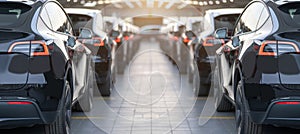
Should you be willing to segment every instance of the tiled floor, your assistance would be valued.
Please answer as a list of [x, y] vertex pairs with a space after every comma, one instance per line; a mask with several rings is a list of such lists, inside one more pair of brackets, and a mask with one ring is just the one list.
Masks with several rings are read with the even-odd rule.
[[[133, 134], [153, 134], [170, 133], [174, 134], [207, 133], [205, 134], [212, 133], [221, 132], [224, 134], [235, 133], [233, 113], [226, 113], [218, 116], [213, 122], [209, 122], [205, 125], [199, 127], [199, 118], [202, 108], [206, 101], [206, 98], [199, 98], [195, 97], [192, 87], [192, 84], [188, 82], [186, 74], [182, 74], [174, 64], [169, 59], [164, 52], [160, 49], [158, 40], [153, 39], [140, 42], [140, 47], [136, 55], [126, 67], [124, 74], [118, 74], [111, 97], [105, 98], [96, 98], [93, 111], [86, 114], [88, 119], [97, 127], [101, 130], [107, 133], [124, 134], [128, 133]], [[86, 132], [78, 126], [79, 129], [72, 129], [75, 134], [86, 133], [92, 131], [87, 129]], [[83, 113], [74, 113], [74, 119], [81, 117]], [[210, 115], [204, 115], [203, 118], [209, 118]], [[217, 125], [219, 129], [212, 129]], [[72, 124], [74, 125], [78, 125], [77, 121]], [[227, 118], [224, 120], [219, 120], [223, 118]]]

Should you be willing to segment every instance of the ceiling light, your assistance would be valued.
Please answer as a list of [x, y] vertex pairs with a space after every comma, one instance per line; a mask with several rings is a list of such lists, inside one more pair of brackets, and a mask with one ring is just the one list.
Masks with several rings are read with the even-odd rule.
[[198, 5], [198, 1], [194, 0], [193, 3], [193, 5]]
[[97, 3], [96, 1], [92, 2], [89, 2], [84, 4], [83, 6], [86, 7], [94, 7], [98, 4]]
[[201, 6], [203, 6], [203, 2], [200, 1], [199, 4]]
[[85, 4], [85, 1], [83, 0], [79, 2], [81, 3], [79, 4]]
[[101, 5], [101, 4], [105, 4], [103, 3], [105, 2], [101, 1], [96, 2]]

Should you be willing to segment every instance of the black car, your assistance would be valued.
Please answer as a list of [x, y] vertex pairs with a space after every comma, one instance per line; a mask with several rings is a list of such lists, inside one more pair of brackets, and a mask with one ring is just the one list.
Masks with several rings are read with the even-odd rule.
[[[233, 35], [230, 41], [216, 51], [217, 58], [216, 59], [217, 64], [215, 78], [216, 86], [215, 90], [217, 111], [227, 111], [232, 109], [235, 104], [236, 121], [238, 133], [247, 134], [257, 134], [262, 133], [262, 129], [266, 123], [277, 126], [291, 127], [295, 127], [299, 128], [300, 110], [300, 52], [299, 48], [300, 44], [300, 2], [295, 2], [279, 1], [275, 2], [271, 1], [261, 1], [255, 0], [248, 4], [236, 23]], [[226, 27], [216, 31], [215, 37], [225, 39], [226, 37]]]
[[91, 68], [92, 61], [91, 59], [90, 50], [78, 42], [75, 38], [70, 20], [61, 6], [58, 2], [49, 0], [50, 1], [34, 1], [16, 2], [0, 1], [0, 36], [0, 106], [0, 128], [10, 128], [40, 124], [44, 126], [45, 133], [61, 134], [70, 133], [71, 107], [74, 105], [77, 110], [88, 111], [92, 108], [92, 84], [89, 82], [92, 81]]
[[102, 14], [100, 10], [87, 9], [79, 8], [65, 8], [66, 11], [70, 17], [72, 22], [74, 26], [75, 31], [80, 31], [81, 28], [87, 28], [91, 30], [92, 34], [92, 39], [86, 39], [80, 40], [83, 44], [91, 50], [93, 55], [93, 60], [95, 67], [95, 78], [99, 91], [95, 92], [97, 94], [101, 93], [102, 96], [108, 96], [111, 94], [112, 80], [111, 73], [112, 73], [111, 69], [112, 61], [111, 50], [111, 46], [109, 42], [107, 34], [104, 31], [104, 24]]

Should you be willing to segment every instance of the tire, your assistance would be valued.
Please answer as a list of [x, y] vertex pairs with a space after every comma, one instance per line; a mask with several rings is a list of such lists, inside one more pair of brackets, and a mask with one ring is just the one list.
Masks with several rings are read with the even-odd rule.
[[65, 99], [63, 103], [65, 103], [64, 104], [57, 116], [54, 122], [50, 124], [45, 124], [44, 126], [45, 134], [69, 134], [71, 133], [70, 128], [71, 122], [71, 118], [72, 108], [71, 110], [72, 102], [72, 96], [70, 91], [71, 91], [70, 85], [67, 81], [64, 89], [68, 91]]
[[263, 125], [261, 124], [257, 124], [252, 121], [250, 117], [249, 113], [245, 112], [247, 111], [246, 103], [245, 105], [245, 99], [243, 99], [243, 98], [240, 91], [244, 91], [240, 88], [243, 88], [243, 85], [241, 81], [239, 81], [237, 88], [238, 88], [235, 95], [235, 99], [236, 103], [235, 112], [236, 125], [238, 133], [239, 134], [260, 134], [262, 133]]
[[210, 88], [210, 84], [204, 84], [200, 82], [199, 84], [198, 95], [199, 96], [208, 96]]
[[111, 92], [111, 87], [112, 83], [111, 76], [109, 76], [109, 77], [106, 81], [106, 82], [102, 84], [98, 84], [98, 87], [101, 95], [104, 96], [110, 96]]
[[228, 112], [233, 110], [233, 105], [225, 96], [222, 90], [222, 89], [220, 81], [219, 76], [217, 69], [218, 69], [216, 66], [214, 73], [214, 93], [215, 107], [217, 112]]
[[193, 75], [193, 87], [195, 90], [195, 95], [198, 96], [208, 96], [209, 90], [209, 86], [210, 88], [209, 84], [204, 84], [200, 82], [200, 78], [196, 75]]
[[[90, 76], [88, 83], [88, 87], [87, 87], [86, 91], [80, 100], [76, 103], [75, 107], [76, 111], [83, 112], [90, 112], [93, 106], [93, 95], [94, 91], [93, 93], [94, 87], [94, 81], [93, 77]], [[93, 76], [93, 72], [89, 72], [91, 73], [89, 74]]]

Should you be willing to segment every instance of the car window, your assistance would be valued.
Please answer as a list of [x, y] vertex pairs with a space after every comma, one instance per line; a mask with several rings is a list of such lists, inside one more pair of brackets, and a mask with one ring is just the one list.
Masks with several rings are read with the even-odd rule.
[[287, 25], [289, 25], [293, 27], [298, 28], [300, 27], [300, 2], [291, 2], [293, 3], [288, 3], [280, 6], [279, 8], [281, 12], [280, 13], [283, 18], [283, 19]]
[[66, 15], [60, 6], [53, 2], [49, 2], [45, 7], [47, 11], [50, 18], [50, 21], [52, 25], [52, 30], [59, 32], [72, 34], [72, 28], [70, 23]]
[[214, 18], [215, 30], [219, 28], [227, 27], [228, 28], [228, 32], [230, 33], [228, 33], [230, 36], [234, 28], [234, 26], [240, 14], [228, 14], [226, 15], [221, 15]]
[[265, 6], [261, 3], [259, 2], [255, 2], [248, 6], [241, 16], [238, 22], [234, 33], [237, 34], [249, 32], [254, 31], [256, 30], [260, 15], [264, 7]]
[[0, 26], [4, 26], [13, 25], [21, 21], [24, 21], [28, 16], [27, 14], [30, 10], [31, 8], [32, 7], [21, 3], [5, 2], [6, 3], [1, 3], [0, 8]]
[[73, 25], [76, 35], [79, 35], [79, 29], [84, 27], [87, 28], [93, 29], [92, 28], [92, 17], [87, 15], [73, 14], [69, 14], [69, 16], [73, 24]]

